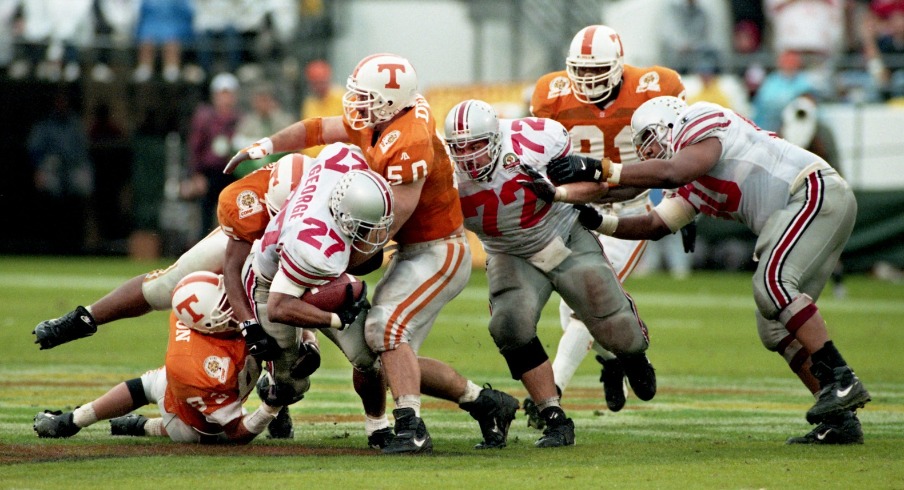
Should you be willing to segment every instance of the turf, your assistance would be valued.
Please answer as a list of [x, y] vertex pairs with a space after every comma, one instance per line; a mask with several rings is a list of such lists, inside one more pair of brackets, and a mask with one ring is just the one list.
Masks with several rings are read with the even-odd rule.
[[[31, 428], [33, 414], [45, 408], [64, 409], [89, 401], [124, 379], [135, 377], [162, 363], [168, 318], [161, 312], [104, 326], [95, 336], [46, 351], [39, 351], [30, 332], [36, 323], [90, 302], [127, 279], [165, 263], [136, 263], [118, 259], [0, 257], [0, 488], [308, 488], [720, 488], [904, 488], [904, 367], [900, 326], [904, 313], [904, 287], [859, 276], [846, 278], [847, 296], [838, 300], [829, 293], [818, 302], [838, 347], [873, 394], [873, 401], [860, 413], [866, 444], [841, 447], [786, 446], [785, 439], [811, 430], [803, 415], [813, 401], [779, 357], [761, 348], [754, 324], [749, 275], [699, 272], [684, 282], [658, 276], [630, 279], [627, 285], [652, 333], [650, 356], [658, 371], [659, 393], [650, 403], [631, 397], [621, 413], [606, 412], [598, 380], [598, 364], [588, 357], [565, 394], [563, 405], [576, 424], [577, 446], [543, 451], [532, 446], [540, 433], [527, 427], [520, 411], [504, 450], [478, 451], [471, 448], [481, 438], [475, 421], [451, 403], [424, 398], [423, 414], [434, 440], [435, 454], [422, 457], [384, 457], [365, 447], [362, 410], [351, 387], [350, 369], [337, 349], [323, 340], [324, 362], [307, 397], [291, 409], [297, 433], [291, 442], [260, 438], [247, 447], [206, 447], [179, 445], [160, 439], [112, 437], [103, 421], [66, 440], [38, 440]], [[477, 383], [487, 382], [522, 399], [527, 393], [511, 378], [487, 331], [486, 282], [482, 271], [475, 270], [469, 287], [445, 309], [420, 353], [446, 361]], [[552, 356], [560, 335], [556, 300], [548, 304], [538, 332]], [[140, 412], [155, 415], [154, 406]]]

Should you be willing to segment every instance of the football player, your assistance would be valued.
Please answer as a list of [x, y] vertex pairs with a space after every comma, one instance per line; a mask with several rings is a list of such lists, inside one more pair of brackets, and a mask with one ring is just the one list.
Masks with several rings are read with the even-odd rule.
[[456, 402], [478, 420], [485, 438], [480, 447], [500, 447], [505, 445], [507, 431], [518, 407], [517, 401], [498, 390], [482, 389], [441, 361], [417, 357], [417, 353], [441, 309], [467, 286], [471, 270], [470, 250], [462, 225], [462, 217], [454, 184], [452, 166], [436, 132], [436, 122], [426, 101], [418, 92], [417, 74], [408, 60], [398, 55], [382, 53], [368, 56], [360, 61], [348, 78], [343, 102], [344, 116], [306, 118], [238, 152], [223, 170], [228, 173], [244, 160], [262, 157], [272, 153], [338, 142], [352, 143], [362, 149], [367, 165], [386, 179], [392, 187], [395, 200], [394, 219], [390, 234], [398, 245], [388, 268], [375, 288], [372, 307], [367, 314], [365, 329], [368, 346], [378, 354], [394, 400], [395, 436], [383, 452], [388, 454], [417, 453], [431, 450], [432, 442], [420, 413], [422, 381], [432, 395]]
[[792, 444], [850, 444], [863, 442], [862, 428], [854, 411], [869, 401], [871, 396], [829, 338], [824, 320], [815, 303], [832, 272], [854, 227], [857, 205], [852, 189], [824, 159], [760, 128], [727, 108], [701, 101], [688, 107], [682, 99], [665, 96], [645, 102], [632, 116], [632, 139], [642, 162], [630, 166], [586, 161], [582, 166], [600, 171], [598, 176], [588, 172], [575, 162], [562, 162], [561, 166], [548, 169], [551, 179], [571, 183], [549, 192], [565, 192], [567, 202], [586, 203], [604, 195], [609, 185], [679, 188], [650, 212], [632, 217], [601, 216], [589, 206], [581, 209], [581, 220], [587, 227], [609, 236], [630, 239], [656, 239], [675, 232], [700, 214], [742, 222], [758, 237], [754, 252], [758, 265], [752, 278], [758, 331], [764, 347], [781, 355], [817, 400], [806, 414], [807, 421], [818, 426], [808, 434], [787, 440]]
[[616, 354], [622, 365], [636, 375], [629, 378], [635, 392], [651, 399], [656, 389], [655, 373], [645, 354], [649, 342], [645, 325], [639, 318], [632, 300], [622, 289], [616, 273], [595, 236], [578, 224], [576, 208], [559, 202], [548, 203], [538, 199], [530, 185], [546, 168], [550, 161], [566, 157], [572, 153], [572, 142], [564, 126], [554, 120], [540, 118], [498, 119], [494, 109], [484, 101], [468, 100], [454, 106], [445, 120], [445, 136], [449, 153], [459, 172], [459, 191], [465, 226], [479, 237], [487, 253], [487, 273], [491, 316], [489, 330], [514, 379], [522, 381], [546, 426], [542, 436], [534, 445], [541, 447], [573, 446], [575, 440], [574, 425], [561, 408], [551, 365], [537, 333], [537, 324], [544, 305], [554, 289], [585, 324], [593, 339]]
[[[555, 119], [569, 131], [576, 154], [601, 159], [605, 157], [614, 162], [629, 164], [637, 161], [631, 144], [630, 121], [632, 114], [643, 102], [657, 96], [668, 95], [685, 98], [685, 90], [678, 73], [662, 66], [636, 67], [624, 63], [624, 47], [618, 32], [604, 25], [591, 25], [580, 30], [572, 39], [565, 62], [566, 70], [546, 74], [537, 81], [531, 100], [531, 112], [534, 116]], [[563, 332], [553, 364], [556, 384], [562, 393], [591, 347], [597, 354], [596, 359], [603, 365], [601, 378], [607, 407], [613, 412], [621, 410], [626, 402], [624, 376], [629, 378], [636, 373], [627, 372], [614, 355], [595, 343], [586, 328], [564, 301], [560, 305], [560, 319]], [[600, 234], [599, 239], [620, 280], [624, 282], [635, 268], [646, 248], [645, 240], [620, 240]], [[645, 213], [653, 206], [647, 189], [622, 188], [611, 192], [608, 199], [593, 205], [603, 213], [621, 216], [627, 216]], [[530, 424], [542, 429], [542, 420], [537, 418], [533, 399], [524, 401]], [[636, 393], [641, 400], [649, 399]]]
[[[169, 338], [164, 366], [117, 385], [104, 395], [69, 412], [45, 410], [34, 417], [34, 430], [41, 438], [68, 438], [98, 421], [111, 419], [111, 430], [114, 435], [169, 436], [173, 441], [192, 443], [249, 443], [274, 419], [281, 407], [265, 398], [254, 412], [244, 415], [242, 406], [260, 373], [260, 364], [248, 355], [235, 317], [227, 299], [222, 275], [200, 271], [188, 274], [176, 285], [171, 303]], [[129, 413], [149, 403], [158, 404], [161, 418], [151, 418]]]

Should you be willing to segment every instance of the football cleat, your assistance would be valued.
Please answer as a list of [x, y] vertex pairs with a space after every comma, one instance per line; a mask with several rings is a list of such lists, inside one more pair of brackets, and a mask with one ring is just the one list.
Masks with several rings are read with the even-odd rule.
[[618, 412], [624, 407], [626, 400], [625, 372], [620, 361], [616, 358], [606, 359], [598, 355], [594, 358], [602, 365], [600, 381], [603, 385], [603, 389], [606, 402], [608, 409], [613, 412]]
[[35, 415], [33, 427], [39, 438], [67, 438], [72, 436], [79, 432], [81, 428], [76, 425], [73, 420], [73, 412], [67, 412], [45, 410]]
[[[817, 399], [814, 405], [807, 411], [806, 418], [810, 424], [823, 422], [831, 416], [862, 407], [871, 400], [870, 395], [851, 368], [845, 365], [833, 369], [829, 375], [834, 380], [829, 383], [825, 383], [821, 390], [816, 394]], [[812, 365], [811, 372], [819, 379], [824, 379], [826, 372], [829, 368], [820, 363]]]
[[433, 447], [431, 438], [422, 419], [416, 416], [414, 409], [410, 408], [393, 409], [393, 415], [395, 419], [395, 435], [390, 444], [381, 449], [383, 454], [407, 454], [428, 453], [432, 451]]
[[539, 448], [546, 448], [568, 446], [575, 444], [575, 440], [574, 425], [572, 419], [566, 417], [564, 411], [559, 407], [549, 407], [541, 414], [546, 422], [546, 428], [543, 433], [542, 437], [535, 442], [535, 446]]
[[40, 344], [40, 350], [49, 349], [74, 340], [91, 336], [97, 332], [97, 326], [91, 314], [82, 306], [78, 306], [76, 309], [58, 318], [44, 321], [38, 324], [32, 332], [36, 337], [35, 343]]
[[477, 399], [472, 402], [467, 402], [459, 405], [478, 421], [483, 437], [483, 441], [475, 446], [475, 449], [504, 448], [507, 443], [507, 433], [519, 407], [518, 401], [509, 394], [493, 389], [491, 385], [485, 384]]
[[368, 446], [373, 449], [382, 449], [388, 446], [392, 441], [394, 437], [392, 429], [388, 427], [386, 427], [374, 431], [371, 435], [368, 436]]
[[321, 366], [321, 356], [319, 348], [314, 342], [304, 342], [299, 347], [299, 355], [290, 370], [290, 374], [293, 378], [300, 379], [306, 378], [315, 372]]
[[864, 443], [862, 428], [859, 420], [853, 411], [847, 411], [839, 415], [829, 417], [810, 432], [802, 436], [792, 437], [787, 440], [785, 444], [818, 444], [835, 445], [860, 444]]
[[268, 424], [267, 429], [268, 432], [267, 439], [294, 439], [294, 431], [293, 422], [290, 415], [288, 406], [283, 406], [280, 410], [275, 418]]
[[144, 416], [136, 414], [127, 414], [127, 415], [115, 418], [109, 420], [110, 424], [111, 435], [116, 436], [129, 436], [142, 437], [146, 435], [144, 428], [149, 419]]
[[529, 397], [524, 399], [522, 404], [527, 420], [527, 426], [530, 428], [534, 428], [538, 430], [543, 430], [546, 425], [545, 421], [540, 415], [539, 409], [534, 401]]
[[644, 353], [639, 355], [621, 356], [619, 359], [632, 390], [637, 397], [644, 401], [648, 401], [654, 398], [657, 388], [655, 369]]

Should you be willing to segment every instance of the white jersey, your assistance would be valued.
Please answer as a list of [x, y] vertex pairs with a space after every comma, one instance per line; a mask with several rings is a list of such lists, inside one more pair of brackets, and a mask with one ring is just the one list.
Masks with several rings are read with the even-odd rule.
[[738, 221], [748, 226], [758, 236], [768, 218], [777, 211], [786, 208], [793, 192], [813, 170], [831, 169], [829, 164], [816, 155], [778, 137], [773, 133], [761, 129], [745, 118], [724, 107], [700, 101], [690, 106], [680, 115], [672, 132], [672, 148], [674, 152], [707, 138], [714, 137], [720, 140], [723, 149], [719, 160], [705, 175], [677, 190], [679, 195], [690, 202], [697, 211], [716, 217]]
[[317, 287], [339, 276], [347, 268], [352, 248], [350, 238], [341, 232], [329, 209], [329, 199], [333, 189], [341, 177], [350, 170], [368, 169], [363, 156], [356, 147], [338, 143], [328, 146], [305, 168], [299, 184], [279, 213], [270, 221], [261, 239], [255, 241], [252, 251], [254, 273], [271, 282], [278, 270], [282, 270], [286, 277], [300, 287], [307, 288]]
[[488, 253], [503, 253], [528, 258], [540, 251], [557, 236], [565, 240], [577, 216], [577, 211], [569, 204], [559, 202], [545, 203], [518, 182], [531, 180], [520, 168], [521, 164], [527, 165], [545, 175], [548, 161], [571, 154], [571, 140], [563, 125], [553, 120], [529, 117], [520, 119], [500, 119], [502, 144], [495, 168], [486, 180], [478, 181], [459, 175], [459, 191], [465, 227], [478, 235]]

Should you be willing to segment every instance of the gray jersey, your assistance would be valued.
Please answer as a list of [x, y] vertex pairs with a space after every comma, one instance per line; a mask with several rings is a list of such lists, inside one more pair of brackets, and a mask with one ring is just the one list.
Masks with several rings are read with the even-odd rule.
[[502, 146], [495, 168], [486, 180], [478, 181], [459, 177], [459, 191], [465, 226], [479, 237], [488, 253], [503, 253], [524, 257], [530, 257], [541, 250], [557, 237], [566, 239], [578, 212], [569, 204], [557, 202], [551, 204], [541, 201], [530, 191], [520, 185], [518, 181], [530, 181], [529, 177], [519, 169], [521, 164], [530, 166], [545, 175], [548, 161], [571, 154], [571, 140], [563, 125], [549, 118], [500, 119]]
[[760, 129], [748, 120], [721, 106], [700, 102], [690, 106], [680, 115], [672, 132], [672, 149], [676, 152], [685, 147], [710, 137], [718, 138], [723, 146], [719, 162], [703, 176], [679, 189], [677, 193], [691, 203], [698, 211], [708, 215], [743, 222], [757, 235], [761, 233], [768, 218], [776, 212], [787, 207], [793, 193], [802, 183], [807, 174], [815, 170], [830, 169], [830, 165], [816, 155], [779, 138], [773, 133]]

